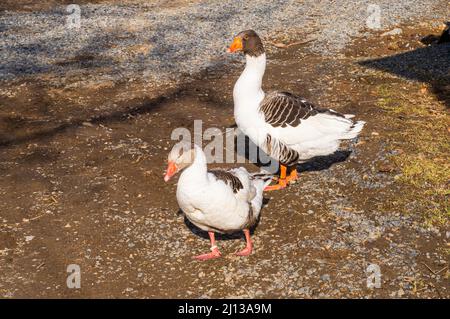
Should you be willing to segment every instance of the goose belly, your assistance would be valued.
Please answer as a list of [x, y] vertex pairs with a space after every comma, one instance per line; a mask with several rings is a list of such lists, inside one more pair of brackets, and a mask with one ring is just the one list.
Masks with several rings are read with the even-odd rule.
[[236, 199], [231, 191], [227, 192], [222, 189], [215, 189], [218, 187], [210, 186], [208, 189], [198, 190], [193, 194], [192, 188], [184, 190], [182, 188], [177, 190], [177, 200], [180, 207], [185, 214], [189, 221], [201, 229], [205, 231], [230, 232], [240, 230], [247, 220], [249, 208], [247, 203]]
[[284, 144], [288, 148], [298, 153], [300, 162], [304, 161], [316, 156], [325, 156], [334, 152], [339, 148], [340, 142], [340, 135], [322, 131], [320, 128], [305, 120], [300, 126], [296, 127], [286, 126], [288, 127], [269, 127], [268, 132], [272, 138], [277, 140]]

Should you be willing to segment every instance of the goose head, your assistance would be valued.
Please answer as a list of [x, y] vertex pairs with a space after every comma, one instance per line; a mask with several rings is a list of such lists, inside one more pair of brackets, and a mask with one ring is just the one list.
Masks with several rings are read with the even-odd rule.
[[169, 181], [172, 177], [185, 168], [190, 166], [194, 161], [197, 151], [195, 147], [188, 143], [177, 143], [172, 149], [168, 156], [168, 164], [166, 172], [164, 179], [165, 182]]
[[253, 30], [246, 30], [242, 31], [235, 36], [231, 45], [227, 50], [228, 53], [234, 53], [241, 52], [245, 55], [249, 55], [250, 56], [255, 57], [259, 56], [265, 52], [263, 44], [260, 38], [257, 33]]

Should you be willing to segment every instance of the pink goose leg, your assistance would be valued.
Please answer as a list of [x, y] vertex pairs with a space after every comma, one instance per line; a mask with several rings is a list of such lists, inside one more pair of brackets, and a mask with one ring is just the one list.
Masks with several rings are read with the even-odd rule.
[[243, 231], [245, 235], [246, 241], [246, 247], [241, 251], [236, 253], [237, 256], [247, 256], [251, 254], [252, 252], [252, 242], [250, 236], [250, 232], [248, 229], [244, 229]]
[[216, 258], [221, 257], [221, 254], [217, 247], [215, 243], [215, 236], [214, 232], [208, 232], [210, 238], [211, 244], [211, 252], [209, 253], [204, 254], [192, 257], [197, 260], [203, 261]]

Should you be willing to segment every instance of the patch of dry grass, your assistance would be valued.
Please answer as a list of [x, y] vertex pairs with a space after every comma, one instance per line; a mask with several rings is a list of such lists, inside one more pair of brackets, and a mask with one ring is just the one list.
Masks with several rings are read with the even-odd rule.
[[450, 192], [450, 163], [448, 159], [450, 152], [449, 126], [448, 115], [444, 105], [435, 98], [424, 85], [409, 84], [407, 88], [399, 84], [379, 85], [377, 90], [378, 100], [377, 105], [385, 111], [388, 118], [396, 127], [394, 139], [403, 144], [401, 152], [393, 157], [392, 160], [402, 173], [398, 177], [397, 182], [405, 184], [415, 190], [411, 196], [405, 196], [404, 200], [419, 200], [423, 209], [425, 223], [429, 225], [444, 226], [448, 224], [450, 219], [450, 210], [448, 199]]

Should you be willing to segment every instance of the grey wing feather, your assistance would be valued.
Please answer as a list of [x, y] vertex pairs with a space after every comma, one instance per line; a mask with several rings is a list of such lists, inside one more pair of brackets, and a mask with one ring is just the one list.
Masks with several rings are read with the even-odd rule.
[[277, 139], [274, 138], [268, 133], [264, 142], [261, 146], [264, 152], [265, 152], [273, 158], [278, 160], [281, 163], [288, 166], [296, 165], [300, 160], [300, 156], [298, 152], [288, 146]]
[[289, 125], [293, 127], [300, 125], [301, 121], [320, 113], [328, 113], [340, 117], [345, 117], [341, 114], [329, 109], [317, 107], [299, 96], [286, 92], [275, 92], [268, 93], [260, 104], [259, 110], [264, 116], [266, 122], [274, 127], [285, 127]]
[[215, 169], [217, 170], [209, 170], [208, 172], [214, 175], [216, 179], [223, 181], [231, 187], [234, 193], [236, 193], [240, 190], [244, 188], [244, 187], [240, 179], [235, 175], [232, 172], [223, 170]]

